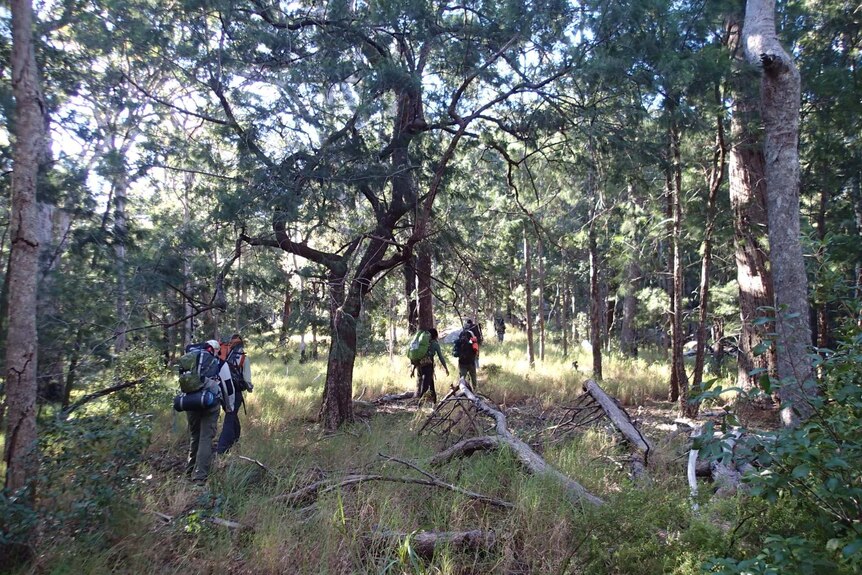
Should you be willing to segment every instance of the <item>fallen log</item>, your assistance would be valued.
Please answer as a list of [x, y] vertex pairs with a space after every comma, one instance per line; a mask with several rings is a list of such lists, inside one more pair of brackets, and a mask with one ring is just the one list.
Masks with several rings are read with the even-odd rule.
[[[697, 477], [706, 475], [711, 479], [716, 487], [715, 494], [720, 497], [734, 495], [742, 486], [742, 476], [754, 469], [750, 463], [743, 461], [738, 463], [734, 457], [736, 444], [743, 438], [741, 430], [735, 429], [726, 434], [714, 433], [714, 437], [719, 438], [722, 444], [722, 450], [728, 455], [727, 459], [730, 463], [724, 463], [720, 460], [704, 461], [698, 459], [699, 450], [691, 449], [689, 453], [687, 472], [687, 476], [692, 498], [696, 497], [698, 493]], [[703, 426], [677, 420], [677, 422], [693, 426], [691, 436], [693, 441], [703, 433]], [[697, 503], [692, 504], [697, 510]], [[707, 467], [708, 472], [704, 472]]]
[[546, 462], [527, 444], [513, 435], [508, 428], [505, 414], [475, 395], [462, 377], [459, 383], [459, 393], [471, 400], [479, 412], [489, 416], [495, 421], [495, 428], [500, 440], [508, 445], [525, 468], [534, 475], [551, 477], [563, 486], [571, 500], [575, 502], [583, 501], [596, 506], [602, 505], [604, 501], [591, 493], [576, 481], [568, 477]]
[[432, 558], [436, 550], [442, 547], [448, 547], [452, 549], [461, 551], [470, 550], [489, 550], [496, 544], [496, 536], [495, 531], [477, 530], [469, 531], [441, 532], [418, 531], [411, 533], [380, 531], [373, 533], [370, 537], [369, 544], [373, 546], [392, 546], [399, 545], [406, 540], [412, 549], [420, 556], [427, 559]]
[[651, 444], [635, 426], [632, 422], [628, 414], [614, 399], [607, 395], [601, 387], [593, 380], [587, 380], [583, 386], [583, 390], [588, 394], [599, 404], [610, 420], [623, 436], [632, 448], [631, 471], [633, 479], [640, 480], [645, 479], [649, 454], [652, 448]]
[[387, 394], [379, 397], [368, 403], [379, 405], [385, 403], [397, 401], [402, 401], [407, 399], [411, 399], [415, 398], [415, 391], [406, 391], [404, 392]]

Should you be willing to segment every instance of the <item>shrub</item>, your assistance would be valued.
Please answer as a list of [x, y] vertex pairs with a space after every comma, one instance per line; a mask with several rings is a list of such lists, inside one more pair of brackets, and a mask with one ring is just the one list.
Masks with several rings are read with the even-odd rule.
[[[746, 477], [751, 496], [792, 512], [800, 520], [776, 522], [753, 536], [756, 553], [713, 559], [704, 566], [705, 571], [725, 573], [862, 573], [862, 527], [860, 520], [862, 493], [862, 370], [862, 335], [856, 335], [833, 352], [824, 349], [815, 361], [822, 374], [821, 394], [810, 399], [815, 414], [799, 426], [759, 436], [749, 446], [751, 456], [761, 465], [760, 470]], [[765, 392], [770, 392], [770, 383], [764, 379]]]

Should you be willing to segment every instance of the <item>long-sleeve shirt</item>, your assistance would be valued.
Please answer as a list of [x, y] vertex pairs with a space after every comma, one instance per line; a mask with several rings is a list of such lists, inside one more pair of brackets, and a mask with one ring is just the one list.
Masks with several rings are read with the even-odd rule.
[[448, 367], [440, 345], [438, 340], [431, 340], [428, 355], [433, 360], [435, 353], [444, 367], [448, 372]]

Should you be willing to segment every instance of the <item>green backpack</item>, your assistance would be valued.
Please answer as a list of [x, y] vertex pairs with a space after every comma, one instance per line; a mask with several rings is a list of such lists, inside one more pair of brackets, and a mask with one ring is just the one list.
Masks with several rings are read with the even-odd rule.
[[178, 362], [179, 380], [180, 388], [183, 393], [194, 393], [202, 389], [207, 382], [207, 379], [212, 379], [217, 377], [220, 369], [220, 360], [210, 353], [200, 349], [193, 349], [180, 357]]
[[429, 332], [423, 330], [416, 333], [407, 348], [407, 356], [411, 363], [418, 364], [420, 360], [428, 354], [431, 340]]

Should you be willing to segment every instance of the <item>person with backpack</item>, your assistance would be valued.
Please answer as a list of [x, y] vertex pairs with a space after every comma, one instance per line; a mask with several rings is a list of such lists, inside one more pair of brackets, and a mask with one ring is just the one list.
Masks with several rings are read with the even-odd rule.
[[425, 393], [430, 392], [432, 402], [436, 404], [437, 398], [434, 380], [434, 358], [435, 354], [439, 359], [448, 377], [449, 370], [440, 346], [438, 339], [438, 331], [434, 328], [429, 328], [428, 332], [430, 339], [427, 352], [414, 363], [414, 369], [418, 368], [416, 398], [421, 399]]
[[193, 377], [200, 377], [217, 383], [216, 389], [219, 401], [202, 409], [187, 409], [186, 413], [190, 438], [190, 442], [186, 469], [186, 473], [194, 483], [203, 484], [209, 475], [213, 454], [213, 443], [217, 431], [220, 409], [224, 408], [227, 414], [234, 411], [234, 388], [229, 367], [224, 363], [219, 361], [217, 356], [220, 346], [217, 340], [209, 340], [198, 349], [197, 370]]
[[502, 343], [504, 339], [504, 335], [506, 330], [506, 327], [504, 319], [502, 316], [496, 316], [494, 321], [494, 325], [497, 338], [498, 342]]
[[251, 367], [244, 350], [244, 341], [239, 333], [232, 335], [229, 342], [220, 344], [219, 357], [229, 368], [236, 392], [235, 397], [235, 407], [233, 411], [226, 413], [216, 448], [217, 454], [224, 454], [239, 440], [241, 433], [241, 426], [239, 416], [239, 407], [244, 404], [243, 392], [251, 392], [253, 388], [251, 377]]
[[482, 331], [478, 323], [476, 323], [469, 317], [465, 322], [464, 329], [472, 334], [476, 341], [476, 349], [475, 366], [477, 370], [479, 366], [479, 351], [483, 343]]
[[468, 374], [472, 383], [471, 389], [477, 390], [477, 362], [479, 347], [478, 338], [468, 329], [464, 329], [460, 333], [453, 347], [453, 354], [458, 357], [459, 377], [466, 379]]

